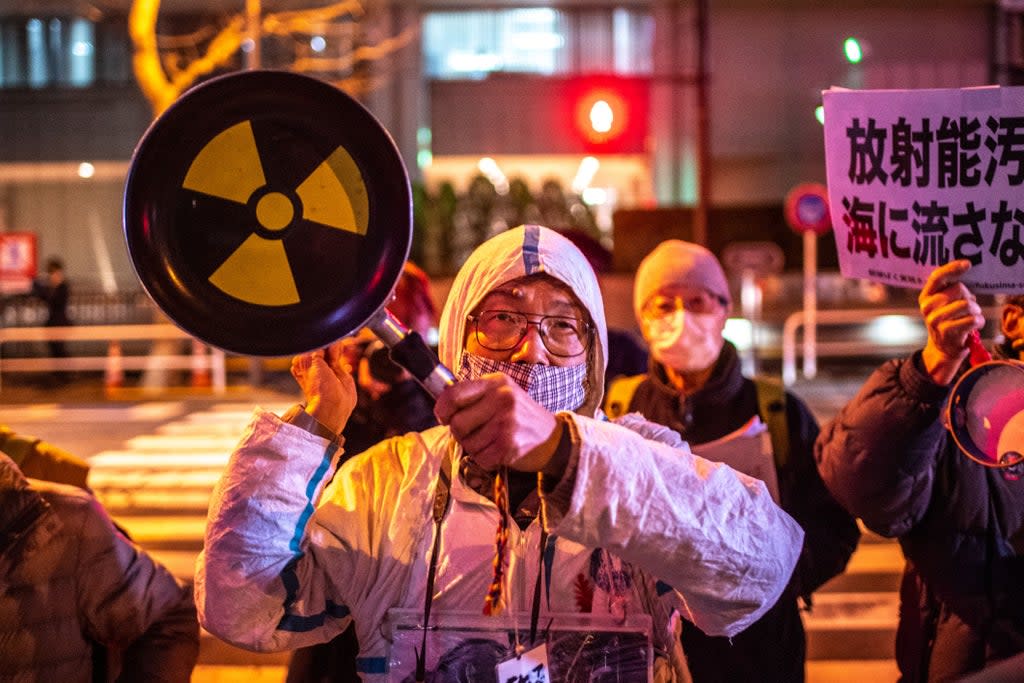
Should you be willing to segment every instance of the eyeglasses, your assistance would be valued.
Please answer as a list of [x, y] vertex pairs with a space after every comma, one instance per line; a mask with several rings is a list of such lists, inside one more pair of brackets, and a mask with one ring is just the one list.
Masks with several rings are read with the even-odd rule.
[[469, 316], [468, 320], [473, 323], [476, 340], [483, 348], [494, 351], [507, 351], [516, 348], [526, 336], [530, 325], [535, 325], [548, 352], [555, 356], [564, 357], [577, 356], [588, 349], [591, 337], [591, 327], [589, 323], [578, 318], [567, 316], [543, 316], [532, 320], [524, 313], [502, 310], [485, 310], [478, 314]]
[[716, 312], [721, 307], [726, 306], [727, 302], [723, 299], [707, 292], [701, 292], [686, 296], [678, 295], [656, 295], [650, 298], [644, 305], [641, 312], [644, 317], [654, 319], [666, 317], [682, 310], [700, 314]]

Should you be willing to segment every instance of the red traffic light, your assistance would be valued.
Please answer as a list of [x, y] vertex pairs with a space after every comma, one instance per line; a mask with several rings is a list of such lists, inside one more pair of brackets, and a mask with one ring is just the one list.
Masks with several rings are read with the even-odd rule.
[[640, 153], [644, 151], [648, 122], [649, 83], [645, 80], [620, 77], [588, 77], [570, 81], [564, 94], [566, 103], [570, 105], [569, 110], [565, 111], [574, 137], [587, 153]]
[[624, 133], [628, 125], [629, 111], [626, 102], [620, 94], [608, 88], [599, 88], [586, 92], [579, 100], [576, 107], [576, 121], [578, 129], [587, 141], [597, 144], [607, 143], [613, 141]]

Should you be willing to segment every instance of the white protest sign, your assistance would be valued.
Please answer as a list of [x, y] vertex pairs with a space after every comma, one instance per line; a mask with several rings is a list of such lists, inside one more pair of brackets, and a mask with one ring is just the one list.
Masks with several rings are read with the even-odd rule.
[[828, 190], [841, 272], [845, 277], [860, 278], [897, 286], [919, 288], [934, 267], [955, 259], [968, 259], [974, 264], [964, 281], [977, 293], [1024, 293], [1024, 242], [1021, 235], [1024, 222], [1024, 87], [992, 87], [961, 89], [857, 91], [833, 88], [823, 93]]

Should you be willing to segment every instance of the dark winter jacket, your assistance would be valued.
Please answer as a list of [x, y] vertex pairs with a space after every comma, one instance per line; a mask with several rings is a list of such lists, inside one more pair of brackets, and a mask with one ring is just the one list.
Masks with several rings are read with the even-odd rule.
[[119, 533], [97, 501], [85, 491], [70, 486], [26, 479], [11, 459], [0, 454], [0, 681], [83, 682], [103, 680], [187, 682], [198, 656], [198, 627], [191, 591]]
[[394, 383], [376, 400], [369, 398], [365, 392], [360, 392], [358, 403], [342, 433], [345, 438], [345, 452], [356, 455], [387, 438], [401, 435], [414, 431], [422, 431], [438, 424], [433, 412], [434, 400], [413, 378]]
[[1024, 650], [1024, 479], [1014, 480], [1014, 473], [984, 467], [961, 454], [940, 419], [950, 388], [934, 384], [925, 372], [918, 353], [910, 358], [888, 362], [874, 372], [854, 399], [826, 426], [818, 440], [816, 453], [823, 478], [838, 499], [872, 530], [885, 536], [898, 537], [906, 559], [896, 649], [897, 660], [904, 682], [949, 681]]
[[[731, 639], [707, 636], [692, 624], [684, 623], [682, 642], [695, 683], [745, 681], [778, 683], [804, 680], [805, 636], [799, 612], [798, 595], [809, 601], [811, 593], [831, 578], [843, 571], [859, 540], [857, 522], [831, 497], [816, 471], [812, 447], [819, 430], [815, 419], [803, 402], [787, 392], [785, 403], [790, 449], [783, 465], [777, 468], [781, 507], [800, 524], [806, 533], [802, 554], [786, 593], [771, 610], [749, 628]], [[760, 411], [755, 383], [742, 375], [735, 346], [726, 342], [707, 384], [689, 396], [681, 396], [665, 379], [664, 370], [654, 362], [648, 377], [637, 388], [628, 409], [677, 431], [699, 453], [699, 445], [718, 439], [738, 429]]]
[[70, 298], [70, 285], [65, 281], [53, 286], [47, 282], [36, 281], [33, 285], [33, 294], [44, 301], [47, 307], [47, 313], [46, 326], [64, 326], [72, 324], [68, 312], [68, 306]]

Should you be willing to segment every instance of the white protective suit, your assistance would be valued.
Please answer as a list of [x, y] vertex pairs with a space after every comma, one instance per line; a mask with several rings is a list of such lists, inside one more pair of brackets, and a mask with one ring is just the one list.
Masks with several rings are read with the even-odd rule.
[[[774, 503], [763, 483], [675, 447], [646, 439], [633, 430], [600, 419], [607, 334], [603, 305], [596, 277], [582, 253], [565, 238], [546, 228], [526, 226], [504, 232], [475, 250], [456, 278], [441, 318], [439, 356], [449, 368], [459, 369], [468, 315], [496, 285], [542, 271], [568, 284], [595, 323], [586, 402], [576, 413], [561, 415], [573, 440], [567, 505], [548, 519], [555, 542], [542, 612], [579, 612], [573, 581], [590, 573], [595, 549], [632, 566], [634, 579], [627, 599], [627, 612], [652, 614], [656, 645], [667, 651], [673, 643], [671, 615], [676, 609], [711, 635], [733, 635], [755, 621], [777, 600], [789, 580], [802, 544], [802, 529]], [[361, 648], [359, 666], [365, 681], [386, 681], [388, 637], [382, 625], [391, 606], [422, 610], [434, 527], [431, 510], [443, 454], [462, 454], [446, 426], [390, 439], [349, 460], [331, 480], [338, 453], [326, 440], [284, 422], [272, 413], [257, 411], [216, 489], [209, 514], [204, 551], [197, 564], [196, 599], [202, 626], [222, 639], [249, 650], [278, 651], [330, 640], [354, 619]], [[458, 475], [457, 463], [452, 471], [451, 506], [443, 522], [433, 610], [481, 611], [492, 575], [497, 509], [490, 499], [469, 487]], [[509, 532], [508, 611], [519, 615], [519, 625], [529, 621], [532, 586], [537, 577], [540, 528], [536, 519], [523, 532], [513, 523]], [[655, 666], [655, 680], [675, 681], [685, 674], [662, 658]], [[610, 614], [612, 600], [595, 587], [591, 610]]]

